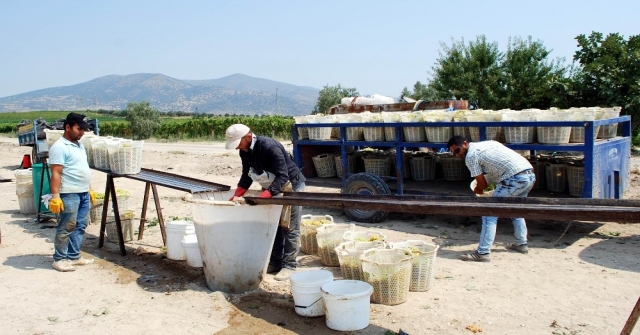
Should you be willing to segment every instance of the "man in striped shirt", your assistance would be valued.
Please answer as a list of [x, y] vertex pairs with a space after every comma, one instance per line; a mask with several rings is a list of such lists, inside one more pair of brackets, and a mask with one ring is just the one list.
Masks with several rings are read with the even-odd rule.
[[[465, 163], [477, 183], [474, 193], [482, 194], [488, 185], [487, 179], [497, 184], [492, 196], [497, 197], [526, 197], [535, 184], [535, 176], [532, 165], [522, 156], [497, 141], [469, 142], [462, 136], [453, 136], [448, 143], [448, 148], [456, 157], [465, 158]], [[479, 245], [476, 251], [461, 256], [462, 260], [469, 261], [490, 262], [490, 250], [495, 238], [497, 222], [498, 217], [483, 216]], [[527, 229], [525, 220], [521, 218], [512, 218], [514, 229], [515, 243], [508, 245], [507, 249], [526, 254], [528, 253], [527, 240]]]

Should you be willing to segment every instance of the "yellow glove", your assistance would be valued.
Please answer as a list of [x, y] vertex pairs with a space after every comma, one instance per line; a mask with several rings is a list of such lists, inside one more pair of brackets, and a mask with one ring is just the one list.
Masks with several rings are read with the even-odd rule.
[[93, 190], [89, 190], [90, 201], [92, 205], [95, 205], [96, 201], [96, 196], [94, 191]]
[[52, 213], [57, 214], [58, 214], [64, 210], [64, 206], [63, 202], [60, 198], [59, 195], [54, 195], [54, 196], [49, 202], [49, 209]]

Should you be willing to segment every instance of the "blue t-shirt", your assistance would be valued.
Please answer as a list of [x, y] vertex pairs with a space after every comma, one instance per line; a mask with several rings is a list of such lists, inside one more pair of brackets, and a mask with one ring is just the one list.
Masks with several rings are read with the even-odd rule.
[[87, 155], [84, 146], [78, 142], [77, 144], [69, 141], [62, 137], [53, 144], [49, 150], [49, 164], [56, 165], [63, 165], [61, 180], [60, 193], [77, 193], [88, 192], [90, 188], [91, 172], [88, 163]]

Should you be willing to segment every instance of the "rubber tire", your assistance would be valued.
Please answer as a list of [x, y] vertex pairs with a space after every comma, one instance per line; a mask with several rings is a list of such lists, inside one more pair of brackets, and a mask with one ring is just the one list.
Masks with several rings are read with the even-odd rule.
[[[386, 182], [374, 174], [364, 172], [352, 175], [347, 179], [342, 189], [342, 194], [348, 194], [389, 195], [391, 194], [390, 190]], [[389, 212], [346, 208], [345, 213], [349, 218], [355, 221], [367, 223], [377, 223], [385, 220], [388, 216]]]

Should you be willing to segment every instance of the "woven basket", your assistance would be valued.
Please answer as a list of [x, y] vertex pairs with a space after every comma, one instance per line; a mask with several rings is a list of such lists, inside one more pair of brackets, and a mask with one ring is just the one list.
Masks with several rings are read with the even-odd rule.
[[572, 127], [537, 127], [538, 141], [539, 143], [548, 144], [564, 144], [569, 143], [570, 136]]
[[314, 216], [314, 215], [307, 214], [301, 216], [300, 235], [300, 250], [308, 254], [313, 255], [318, 255], [318, 247], [316, 235], [317, 235], [317, 228], [324, 224], [333, 223], [333, 217], [329, 215], [323, 215], [325, 216], [318, 215]]
[[613, 138], [617, 136], [617, 129], [618, 125], [617, 123], [615, 124], [610, 124], [601, 126], [597, 134], [597, 138], [604, 139], [608, 139]]
[[[347, 171], [350, 175], [351, 174], [355, 173], [356, 167], [356, 156], [352, 154], [351, 155], [347, 155]], [[342, 165], [341, 156], [337, 155], [335, 157], [335, 161], [336, 175], [341, 179], [344, 175], [343, 167]]]
[[[394, 142], [396, 138], [396, 128], [394, 127], [384, 127], [385, 139], [385, 141], [392, 142]], [[404, 131], [400, 133], [401, 140], [405, 139], [404, 138]]]
[[[585, 141], [585, 127], [572, 127], [569, 142], [572, 143], [584, 143]], [[594, 132], [597, 138], [598, 133], [599, 135], [599, 130], [602, 126], [597, 126], [594, 128], [596, 128]]]
[[[364, 135], [363, 128], [361, 127], [345, 127], [346, 136], [346, 140], [351, 141], [360, 141], [364, 140]], [[339, 134], [337, 137], [339, 138]]]
[[569, 194], [574, 197], [583, 197], [584, 181], [584, 167], [577, 166], [571, 165], [566, 165], [566, 171], [568, 182]]
[[535, 127], [504, 127], [505, 139], [505, 143], [515, 144], [534, 143], [534, 137]]
[[390, 244], [391, 249], [409, 249], [413, 255], [411, 280], [409, 291], [420, 292], [429, 290], [433, 286], [434, 280], [434, 269], [437, 251], [440, 246], [419, 240], [409, 240], [404, 242], [395, 242]]
[[361, 257], [362, 265], [362, 270], [365, 281], [373, 287], [374, 291], [371, 297], [371, 302], [388, 305], [396, 305], [406, 302], [410, 286], [412, 269], [412, 253], [407, 249], [370, 249], [363, 252]]
[[422, 142], [426, 141], [426, 135], [424, 129], [424, 127], [403, 127], [403, 132], [405, 140], [405, 141], [410, 142]]
[[318, 177], [322, 178], [326, 178], [335, 177], [336, 173], [335, 160], [333, 155], [329, 154], [322, 154], [317, 156], [312, 157], [312, 158]]
[[535, 174], [536, 178], [536, 180], [534, 184], [533, 189], [544, 189], [545, 187], [545, 178], [546, 180], [545, 171], [545, 162], [541, 161], [529, 161], [532, 165], [534, 174]]
[[343, 278], [344, 279], [359, 280], [364, 281], [364, 277], [362, 273], [362, 265], [361, 256], [364, 251], [373, 248], [378, 248], [382, 249], [386, 248], [386, 244], [382, 241], [365, 242], [347, 241], [341, 243], [335, 250], [338, 257]]
[[[501, 137], [502, 135], [503, 137], [503, 128], [501, 127], [486, 127], [486, 140], [492, 140], [499, 141]], [[480, 142], [480, 127], [469, 127], [469, 130], [471, 141], [476, 142]]]
[[411, 174], [413, 180], [420, 181], [431, 180], [435, 179], [436, 161], [435, 156], [416, 156], [410, 158]]
[[321, 263], [326, 266], [340, 266], [339, 260], [335, 249], [340, 243], [344, 242], [343, 239], [344, 232], [356, 229], [354, 224], [334, 224], [326, 224], [317, 228], [317, 235], [316, 235], [318, 247], [318, 256], [320, 256]]
[[467, 177], [468, 171], [466, 167], [464, 158], [454, 157], [441, 157], [440, 162], [442, 166], [443, 174], [444, 179], [448, 181], [458, 181], [465, 180]]
[[385, 139], [385, 131], [384, 127], [364, 127], [364, 140], [367, 141], [384, 141]]
[[391, 165], [389, 159], [386, 157], [363, 157], [364, 164], [365, 168], [365, 172], [370, 173], [383, 178], [386, 178], [390, 176]]
[[553, 192], [565, 192], [566, 188], [567, 181], [566, 174], [566, 169], [565, 164], [562, 163], [558, 164], [546, 162], [545, 165], [545, 181], [547, 190]]
[[331, 136], [332, 128], [328, 127], [309, 127], [308, 130], [308, 138], [311, 140], [329, 140]]
[[437, 143], [445, 143], [449, 141], [453, 135], [453, 127], [425, 127], [426, 138], [428, 142]]

